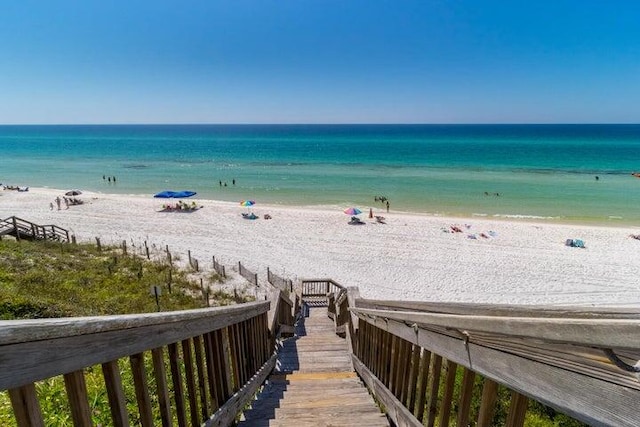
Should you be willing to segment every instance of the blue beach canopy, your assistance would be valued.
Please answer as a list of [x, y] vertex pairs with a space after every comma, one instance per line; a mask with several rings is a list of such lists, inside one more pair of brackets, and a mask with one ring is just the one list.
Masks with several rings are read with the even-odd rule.
[[155, 198], [187, 198], [195, 195], [196, 193], [197, 192], [189, 191], [173, 191], [165, 190], [154, 195]]

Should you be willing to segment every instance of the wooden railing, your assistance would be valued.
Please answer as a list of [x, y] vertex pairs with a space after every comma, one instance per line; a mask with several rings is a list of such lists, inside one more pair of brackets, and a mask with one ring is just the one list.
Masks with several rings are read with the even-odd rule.
[[19, 240], [22, 238], [28, 239], [49, 240], [53, 240], [65, 242], [69, 242], [70, 240], [69, 232], [67, 230], [55, 225], [39, 225], [14, 216], [1, 220], [0, 221], [0, 235], [5, 234], [10, 234], [14, 236]]
[[[337, 331], [346, 335], [353, 350], [352, 359], [354, 367], [396, 425], [449, 425], [450, 420], [458, 425], [491, 426], [495, 425], [522, 426], [527, 415], [529, 398], [590, 425], [638, 426], [640, 422], [637, 402], [640, 398], [640, 310], [609, 309], [591, 310], [570, 307], [556, 308], [386, 301], [360, 299], [356, 288], [347, 288], [345, 292], [337, 286], [330, 298], [328, 314], [336, 320]], [[318, 287], [331, 286], [327, 281], [323, 285], [313, 282]]]
[[[103, 317], [0, 322], [0, 390], [8, 390], [19, 426], [44, 426], [35, 384], [39, 381], [63, 375], [72, 418], [76, 425], [92, 425], [92, 415], [85, 383], [86, 372], [101, 368], [113, 425], [230, 425], [275, 365], [276, 337], [293, 333], [293, 324], [301, 299], [314, 301], [323, 295], [328, 303], [328, 315], [334, 319], [337, 332], [345, 336], [350, 347], [353, 366], [396, 426], [465, 425], [490, 426], [523, 426], [531, 399], [590, 425], [638, 426], [640, 421], [637, 403], [640, 399], [640, 310], [526, 307], [367, 300], [359, 297], [358, 288], [346, 288], [331, 280], [302, 280], [289, 295], [277, 289], [270, 301], [248, 303], [234, 306], [179, 312]], [[127, 406], [120, 374], [123, 361], [128, 361], [132, 379], [134, 410]]]
[[[101, 366], [114, 427], [138, 424], [143, 426], [170, 425], [230, 425], [242, 407], [249, 401], [275, 364], [274, 337], [278, 331], [269, 328], [268, 312], [270, 303], [266, 301], [217, 308], [139, 315], [74, 318], [0, 322], [0, 391], [8, 389], [18, 426], [44, 426], [35, 384], [39, 381], [63, 375], [70, 407], [69, 411], [75, 425], [94, 425], [85, 382], [85, 372]], [[118, 362], [128, 358], [134, 384], [136, 413], [128, 413]], [[280, 323], [290, 323], [291, 307], [280, 306], [275, 311]], [[154, 378], [155, 390], [149, 390], [150, 376]], [[155, 399], [150, 399], [150, 393], [155, 393]]]
[[301, 295], [305, 298], [326, 298], [328, 294], [333, 293], [340, 290], [345, 288], [334, 281], [330, 279], [302, 279], [301, 282]]

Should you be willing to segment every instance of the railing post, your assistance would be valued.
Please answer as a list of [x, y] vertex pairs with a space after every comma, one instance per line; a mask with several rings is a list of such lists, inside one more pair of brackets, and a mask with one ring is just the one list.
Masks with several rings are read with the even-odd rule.
[[18, 241], [22, 240], [20, 238], [20, 233], [17, 225], [17, 221], [15, 216], [13, 217], [12, 218], [13, 228], [14, 228], [16, 235], [16, 240]]

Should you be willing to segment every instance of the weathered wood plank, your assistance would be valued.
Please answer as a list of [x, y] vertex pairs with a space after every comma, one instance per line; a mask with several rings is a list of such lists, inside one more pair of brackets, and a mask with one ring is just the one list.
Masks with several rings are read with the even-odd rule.
[[228, 399], [226, 403], [213, 414], [205, 423], [205, 427], [229, 426], [235, 419], [241, 408], [245, 406], [255, 394], [257, 390], [275, 366], [277, 354], [273, 354], [270, 359], [266, 362], [243, 388]]
[[200, 424], [202, 420], [200, 420], [198, 408], [198, 401], [196, 393], [195, 376], [193, 366], [193, 360], [191, 348], [191, 339], [186, 339], [181, 342], [185, 376], [185, 380], [187, 388], [187, 399], [189, 402], [191, 425], [196, 425]]
[[464, 372], [463, 377], [459, 405], [457, 421], [456, 425], [461, 426], [466, 426], [469, 424], [471, 403], [472, 399], [473, 388], [475, 380], [475, 373], [467, 368], [464, 368]]
[[440, 411], [440, 426], [449, 426], [449, 421], [452, 403], [457, 368], [457, 364], [451, 360], [447, 360], [446, 369], [446, 374], [444, 386], [444, 391]]
[[436, 353], [432, 359], [431, 378], [431, 383], [429, 389], [428, 408], [427, 427], [432, 427], [434, 426], [437, 413], [437, 408], [438, 394], [442, 369], [442, 357]]
[[368, 308], [372, 309], [402, 311], [415, 311], [467, 315], [484, 315], [510, 317], [543, 317], [558, 318], [577, 317], [595, 319], [599, 318], [640, 319], [640, 309], [636, 307], [612, 307], [556, 306], [551, 307], [544, 305], [520, 305], [498, 304], [433, 302], [413, 301], [398, 301], [362, 299], [358, 296], [350, 307]]
[[471, 315], [458, 315], [437, 313], [389, 311], [357, 308], [351, 310], [362, 315], [378, 317], [423, 325], [430, 325], [471, 332], [475, 331], [495, 334], [504, 336], [523, 337], [554, 342], [606, 348], [638, 349], [640, 342], [637, 332], [640, 328], [640, 319], [571, 318], [506, 317]]
[[229, 306], [169, 312], [100, 316], [19, 320], [0, 320], [0, 345], [5, 345], [24, 342], [46, 340], [102, 333], [112, 331], [119, 331], [154, 326], [176, 330], [187, 325], [203, 332], [221, 328], [255, 316], [261, 313], [266, 313], [269, 309], [269, 301], [262, 301]]
[[495, 404], [498, 396], [497, 392], [498, 390], [498, 384], [490, 379], [485, 378], [484, 381], [480, 408], [478, 416], [478, 427], [491, 427], [493, 421]]
[[76, 371], [64, 375], [64, 380], [74, 425], [79, 426], [87, 426], [92, 425], [91, 414], [91, 410], [89, 406], [86, 384], [83, 371]]
[[[539, 401], [583, 422], [590, 424], [605, 424], [630, 427], [637, 425], [638, 417], [636, 411], [632, 410], [638, 395], [637, 390], [619, 386], [609, 381], [584, 375], [505, 352], [482, 346], [470, 340], [464, 345], [465, 340], [420, 328], [417, 335], [415, 331], [404, 323], [377, 318], [369, 320], [378, 326], [443, 356], [484, 376], [505, 385], [509, 388]], [[581, 390], [590, 390], [586, 396]]]
[[178, 348], [177, 344], [173, 343], [168, 346], [170, 368], [173, 387], [173, 396], [175, 404], [177, 421], [179, 427], [187, 427], [186, 417], [184, 392], [180, 364]]
[[161, 420], [163, 427], [172, 427], [171, 407], [171, 403], [169, 399], [169, 393], [167, 383], [166, 369], [165, 368], [163, 347], [152, 349], [152, 359], [154, 376], [156, 383], [156, 396], [158, 400]]
[[140, 422], [143, 427], [152, 427], [154, 426], [151, 403], [149, 394], [144, 361], [144, 353], [138, 353], [130, 356], [130, 364], [131, 366], [137, 404], [140, 417]]
[[382, 384], [354, 355], [353, 360], [353, 365], [358, 373], [365, 382], [370, 391], [382, 404], [385, 408], [388, 415], [395, 425], [410, 426], [418, 427], [422, 425], [411, 413], [391, 392], [384, 384]]
[[102, 364], [102, 370], [109, 403], [110, 410], [114, 427], [128, 427], [129, 425], [125, 396], [123, 390], [121, 377], [118, 362], [115, 360]]
[[[134, 316], [121, 316], [109, 317], [105, 320], [93, 318], [76, 318], [60, 321], [56, 319], [32, 321], [13, 321], [5, 327], [0, 327], [0, 364], [3, 368], [0, 372], [0, 389], [7, 389], [125, 357], [205, 333], [254, 316], [264, 312], [268, 307], [268, 303], [252, 304], [230, 311], [216, 311], [212, 309], [198, 310], [190, 315], [184, 316], [160, 313], [157, 318], [152, 315]], [[89, 321], [88, 325], [81, 325], [84, 320]], [[47, 352], [40, 351], [44, 347], [48, 348]], [[67, 329], [70, 336], [64, 336]]]
[[34, 384], [29, 384], [18, 388], [9, 390], [9, 394], [16, 421], [19, 427], [44, 427], [44, 422], [41, 411]]

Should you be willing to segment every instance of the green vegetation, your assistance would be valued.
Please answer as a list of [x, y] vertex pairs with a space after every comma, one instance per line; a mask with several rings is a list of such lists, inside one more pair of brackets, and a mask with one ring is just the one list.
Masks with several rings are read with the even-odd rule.
[[[224, 281], [216, 274], [181, 270], [171, 266], [163, 254], [154, 262], [135, 255], [127, 255], [121, 247], [99, 247], [87, 244], [75, 245], [50, 242], [34, 242], [0, 239], [0, 320], [27, 319], [140, 313], [157, 311], [156, 301], [150, 292], [152, 286], [161, 286], [159, 305], [162, 311], [202, 308], [206, 306], [200, 284], [202, 278], [205, 286]], [[59, 376], [35, 383], [45, 423], [52, 426], [73, 426], [63, 378]], [[112, 422], [101, 369], [97, 367], [84, 369], [94, 425], [110, 425]], [[118, 360], [132, 426], [138, 424], [131, 368], [126, 358]], [[8, 393], [0, 391], [0, 426], [16, 426]], [[209, 295], [211, 304], [222, 305], [247, 301], [242, 297], [236, 297], [221, 291], [216, 291]], [[144, 355], [148, 371], [152, 371], [150, 355]], [[150, 375], [150, 387], [155, 387], [155, 379]]]
[[[190, 279], [189, 272], [173, 269], [169, 275], [170, 266], [166, 263], [151, 261], [132, 255], [124, 255], [120, 248], [104, 248], [100, 252], [95, 245], [74, 245], [46, 242], [17, 242], [7, 239], [0, 241], [0, 319], [19, 319], [140, 313], [157, 311], [155, 299], [150, 293], [151, 286], [160, 285], [162, 292], [159, 302], [162, 311], [200, 308], [204, 306], [199, 283]], [[223, 305], [234, 301], [232, 296], [217, 291], [216, 296]], [[219, 282], [220, 278], [213, 273], [204, 278], [211, 282]]]

